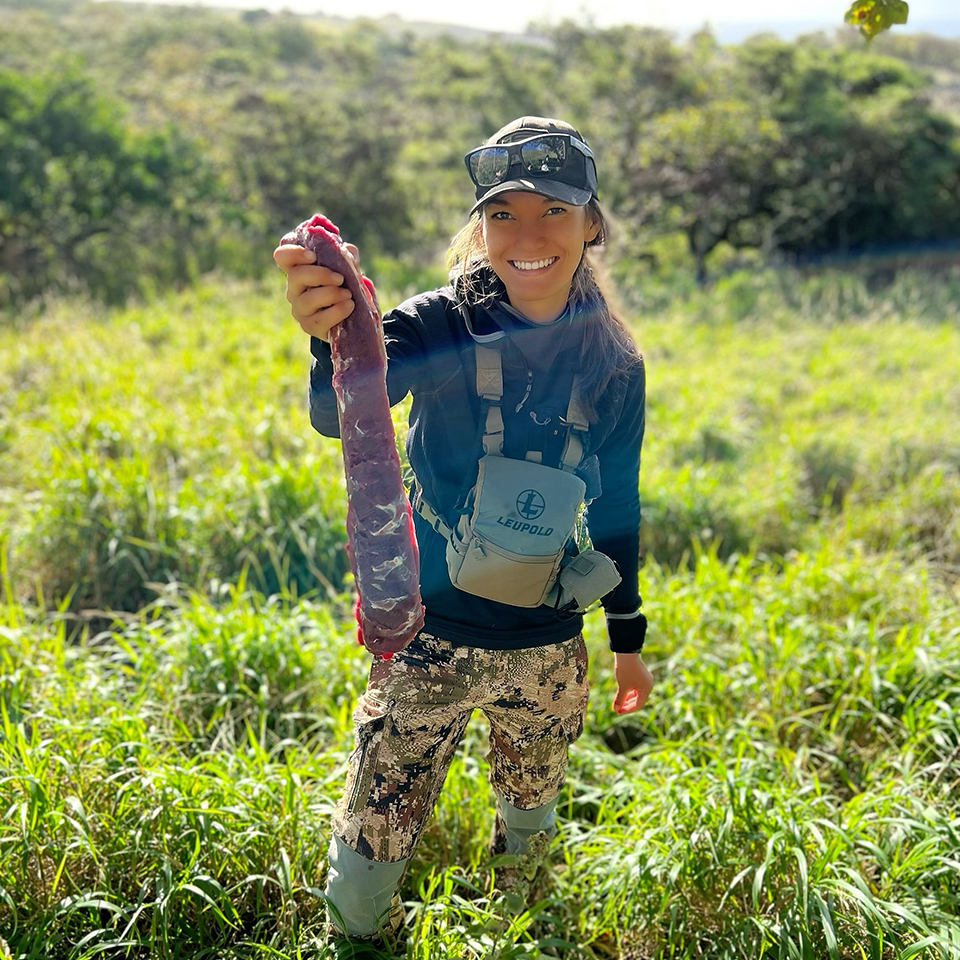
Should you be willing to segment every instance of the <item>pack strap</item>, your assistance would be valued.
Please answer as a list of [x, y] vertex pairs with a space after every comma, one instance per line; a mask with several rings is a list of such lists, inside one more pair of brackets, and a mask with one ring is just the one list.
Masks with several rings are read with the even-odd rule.
[[568, 472], [573, 472], [578, 468], [583, 457], [586, 438], [589, 432], [589, 422], [586, 416], [581, 397], [580, 373], [576, 372], [572, 386], [565, 421], [568, 426], [567, 438], [561, 458], [561, 468]]
[[476, 386], [485, 420], [482, 442], [485, 455], [502, 456], [504, 429], [501, 407], [503, 391], [503, 381], [500, 348], [477, 343], [475, 347], [476, 367]]
[[[493, 345], [475, 343], [475, 353], [477, 370], [476, 387], [481, 403], [484, 420], [484, 431], [482, 444], [485, 455], [502, 456], [504, 429], [501, 407], [503, 388], [502, 361], [499, 341], [495, 341]], [[578, 371], [574, 377], [564, 423], [568, 427], [566, 440], [559, 467], [567, 472], [574, 472], [581, 462], [590, 425], [581, 398], [581, 379]], [[528, 452], [525, 458], [540, 463], [540, 455], [536, 452]]]
[[415, 481], [411, 494], [411, 505], [432, 528], [442, 535], [445, 539], [449, 539], [452, 533], [451, 529], [442, 518], [438, 515], [424, 498], [422, 489], [419, 483]]
[[499, 347], [492, 347], [485, 344], [475, 343], [475, 350], [477, 373], [477, 392], [480, 397], [494, 403], [498, 403], [502, 400], [503, 388], [503, 381]]

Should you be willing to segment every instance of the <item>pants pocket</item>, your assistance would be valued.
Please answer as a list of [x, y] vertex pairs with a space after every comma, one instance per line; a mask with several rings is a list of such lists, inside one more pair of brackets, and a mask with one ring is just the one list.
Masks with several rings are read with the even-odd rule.
[[356, 746], [350, 757], [346, 788], [347, 800], [347, 810], [352, 813], [368, 804], [383, 737], [387, 704], [369, 691], [362, 695], [354, 712], [356, 735]]
[[588, 702], [586, 697], [584, 697], [577, 712], [566, 717], [561, 722], [561, 727], [564, 737], [568, 744], [572, 744], [584, 733], [585, 716]]

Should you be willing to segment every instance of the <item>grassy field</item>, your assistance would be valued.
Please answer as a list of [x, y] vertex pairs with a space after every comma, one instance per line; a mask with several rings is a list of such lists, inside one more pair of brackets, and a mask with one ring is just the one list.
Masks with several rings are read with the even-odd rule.
[[[706, 291], [631, 312], [649, 366], [648, 431], [642, 474], [645, 608], [652, 624], [647, 656], [659, 684], [645, 712], [620, 718], [611, 709], [614, 686], [599, 613], [588, 616], [592, 695], [585, 736], [574, 746], [553, 860], [527, 913], [507, 917], [490, 897], [494, 873], [485, 851], [491, 816], [482, 721], [472, 724], [402, 891], [409, 910], [409, 958], [623, 957], [627, 960], [895, 960], [960, 958], [960, 386], [960, 274], [904, 275], [878, 291], [857, 275], [735, 274]], [[39, 318], [0, 331], [0, 934], [22, 960], [305, 958], [322, 928], [323, 854], [352, 739], [351, 710], [365, 680], [367, 657], [353, 642], [345, 559], [343, 485], [337, 444], [312, 434], [305, 413], [306, 340], [286, 314], [279, 286], [223, 283], [109, 313], [69, 303], [54, 304]]]

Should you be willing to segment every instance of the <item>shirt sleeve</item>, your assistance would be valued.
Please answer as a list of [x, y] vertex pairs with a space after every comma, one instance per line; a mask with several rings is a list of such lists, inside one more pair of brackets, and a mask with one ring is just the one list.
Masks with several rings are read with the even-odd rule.
[[[639, 577], [639, 529], [641, 517], [639, 486], [640, 457], [645, 425], [645, 370], [641, 360], [628, 379], [617, 424], [596, 452], [600, 464], [601, 494], [587, 509], [587, 525], [594, 547], [615, 561], [622, 579], [620, 584], [603, 600], [606, 613], [620, 616], [634, 614], [640, 608]], [[630, 620], [617, 621], [628, 625]]]

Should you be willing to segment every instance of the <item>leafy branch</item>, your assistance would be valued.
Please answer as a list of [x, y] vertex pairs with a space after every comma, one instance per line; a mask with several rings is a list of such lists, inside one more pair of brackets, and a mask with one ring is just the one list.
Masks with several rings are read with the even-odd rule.
[[904, 0], [855, 0], [845, 14], [845, 22], [858, 26], [862, 34], [870, 39], [895, 25], [907, 24], [909, 4]]

